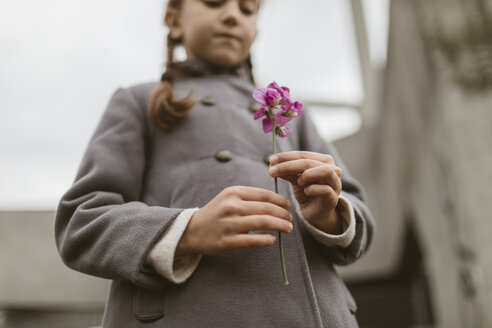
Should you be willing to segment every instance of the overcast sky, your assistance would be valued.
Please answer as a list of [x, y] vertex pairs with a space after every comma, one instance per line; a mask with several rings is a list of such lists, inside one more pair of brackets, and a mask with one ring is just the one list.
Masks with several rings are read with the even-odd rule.
[[[0, 119], [0, 209], [54, 209], [62, 194], [71, 184], [88, 141], [113, 91], [118, 87], [158, 79], [162, 71], [165, 33], [162, 23], [164, 0], [104, 0], [1, 0], [0, 5]], [[267, 0], [260, 16], [259, 35], [253, 50], [255, 73], [258, 84], [262, 85], [274, 80], [291, 88], [294, 97], [301, 100], [357, 103], [363, 100], [363, 95], [350, 10], [349, 0]], [[386, 38], [388, 0], [365, 0], [373, 59], [377, 63], [384, 63]], [[341, 136], [357, 128], [360, 123], [357, 113], [337, 109], [329, 113], [318, 110], [323, 135], [331, 139]]]

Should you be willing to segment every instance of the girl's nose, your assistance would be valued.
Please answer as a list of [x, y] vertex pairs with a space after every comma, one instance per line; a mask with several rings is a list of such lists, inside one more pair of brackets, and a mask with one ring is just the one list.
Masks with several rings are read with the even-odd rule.
[[240, 18], [241, 13], [239, 1], [235, 0], [228, 0], [230, 1], [226, 1], [226, 3], [223, 7], [222, 15], [221, 18], [224, 24], [229, 25], [236, 25], [238, 22]]

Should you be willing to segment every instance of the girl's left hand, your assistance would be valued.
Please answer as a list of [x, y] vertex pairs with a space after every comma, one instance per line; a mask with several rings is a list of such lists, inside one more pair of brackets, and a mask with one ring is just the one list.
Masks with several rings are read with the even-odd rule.
[[341, 178], [342, 174], [342, 170], [335, 165], [333, 157], [329, 155], [314, 152], [300, 151], [293, 151], [289, 152], [278, 153], [270, 157], [270, 167], [269, 172], [272, 177], [279, 177], [292, 183], [294, 194], [301, 208], [304, 218], [309, 222], [325, 232], [332, 234], [339, 234], [343, 232], [342, 222], [335, 208], [338, 203], [338, 199], [342, 186]]

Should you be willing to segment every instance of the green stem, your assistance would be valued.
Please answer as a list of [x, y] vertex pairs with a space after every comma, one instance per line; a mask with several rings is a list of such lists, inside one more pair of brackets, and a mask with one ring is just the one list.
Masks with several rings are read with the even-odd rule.
[[[287, 276], [285, 263], [284, 256], [282, 240], [282, 235], [280, 231], [278, 233], [278, 238], [280, 251], [280, 255], [282, 270], [284, 282], [284, 286], [289, 284]], [[273, 137], [273, 154], [277, 153], [276, 152], [276, 148], [275, 145], [276, 145], [275, 141], [276, 133], [276, 125], [273, 119], [272, 118], [273, 129], [272, 133]], [[278, 188], [277, 179], [275, 176], [274, 180], [275, 186], [275, 193], [279, 194], [278, 193]]]

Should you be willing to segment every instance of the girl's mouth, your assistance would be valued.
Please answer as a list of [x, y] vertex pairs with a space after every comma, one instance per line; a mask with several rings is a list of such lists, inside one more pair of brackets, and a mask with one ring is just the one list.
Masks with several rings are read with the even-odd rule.
[[230, 41], [236, 40], [239, 41], [239, 38], [236, 36], [232, 34], [226, 33], [218, 33], [214, 36]]

